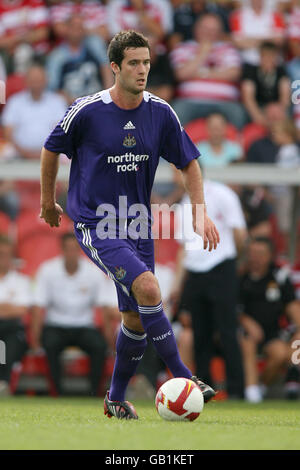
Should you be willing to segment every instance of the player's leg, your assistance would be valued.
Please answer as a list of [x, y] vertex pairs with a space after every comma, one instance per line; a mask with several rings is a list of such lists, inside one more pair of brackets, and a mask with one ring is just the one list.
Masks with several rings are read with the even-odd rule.
[[121, 402], [125, 400], [125, 393], [129, 382], [135, 373], [138, 365], [142, 358], [147, 345], [146, 335], [143, 329], [138, 313], [133, 311], [124, 311], [122, 314], [122, 321], [116, 343], [116, 357], [112, 379], [110, 388], [109, 397], [112, 400]]
[[132, 292], [137, 301], [141, 323], [146, 333], [148, 338], [153, 344], [156, 350], [167, 366], [175, 377], [183, 377], [190, 378], [192, 375], [191, 371], [184, 365], [179, 355], [178, 349], [171, 325], [163, 310], [160, 289], [157, 280], [151, 271], [147, 271], [138, 276], [134, 281], [132, 285]]
[[[172, 327], [167, 317], [164, 312], [158, 282], [152, 272], [148, 271], [139, 275], [132, 283], [132, 291], [138, 305], [138, 310], [140, 315], [141, 323], [147, 335], [148, 340], [151, 341], [159, 355], [170, 370], [174, 377], [179, 377], [192, 378], [192, 372], [185, 366], [180, 357]], [[212, 388], [208, 386], [195, 377], [193, 378], [202, 391], [204, 396], [204, 401], [210, 400], [215, 394]]]

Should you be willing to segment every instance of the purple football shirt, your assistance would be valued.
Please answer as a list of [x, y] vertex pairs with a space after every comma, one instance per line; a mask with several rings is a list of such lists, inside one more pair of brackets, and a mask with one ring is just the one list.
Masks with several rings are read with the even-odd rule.
[[98, 221], [101, 216], [97, 211], [98, 205], [113, 205], [118, 218], [119, 196], [127, 196], [127, 207], [137, 203], [145, 205], [150, 216], [150, 198], [156, 170], [161, 157], [174, 164], [178, 169], [182, 169], [192, 160], [199, 157], [199, 152], [181, 126], [177, 116], [170, 106], [164, 100], [144, 91], [144, 99], [137, 108], [129, 110], [120, 109], [112, 100], [109, 90], [104, 90], [98, 93], [76, 100], [67, 111], [65, 115], [47, 139], [44, 146], [50, 151], [57, 153], [64, 153], [72, 160], [70, 173], [67, 210], [70, 217], [76, 222], [93, 223]]

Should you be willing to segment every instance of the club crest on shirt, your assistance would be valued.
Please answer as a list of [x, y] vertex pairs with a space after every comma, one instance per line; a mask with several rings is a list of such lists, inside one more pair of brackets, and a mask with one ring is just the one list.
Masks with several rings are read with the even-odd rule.
[[270, 281], [267, 286], [267, 289], [265, 294], [268, 301], [272, 302], [280, 300], [281, 294], [280, 290], [276, 282], [272, 281]]
[[123, 267], [115, 267], [115, 276], [117, 280], [121, 280], [125, 277], [127, 272], [126, 271]]
[[125, 146], [127, 148], [131, 148], [135, 146], [136, 146], [136, 141], [135, 137], [129, 134], [124, 138], [123, 142], [123, 146]]

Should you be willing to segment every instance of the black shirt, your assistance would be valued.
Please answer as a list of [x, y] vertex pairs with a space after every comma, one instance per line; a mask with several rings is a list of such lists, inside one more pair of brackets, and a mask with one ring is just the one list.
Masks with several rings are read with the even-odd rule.
[[259, 106], [263, 106], [271, 102], [277, 102], [279, 99], [279, 83], [282, 78], [287, 76], [284, 66], [279, 66], [275, 69], [273, 73], [269, 73], [267, 74], [263, 72], [259, 65], [244, 64], [243, 71], [242, 80], [251, 80], [255, 84], [256, 92], [256, 100]]
[[265, 277], [255, 280], [248, 274], [244, 275], [240, 280], [239, 297], [239, 310], [249, 316], [253, 318], [256, 322], [260, 324], [264, 331], [266, 340], [276, 337], [280, 328], [279, 323], [280, 316], [284, 315], [287, 304], [295, 300], [295, 296], [294, 289], [287, 272], [284, 268], [279, 268], [272, 266]]
[[247, 153], [247, 163], [255, 163], [272, 164], [276, 162], [276, 157], [280, 147], [276, 144], [267, 136], [259, 139], [254, 142], [250, 147]]

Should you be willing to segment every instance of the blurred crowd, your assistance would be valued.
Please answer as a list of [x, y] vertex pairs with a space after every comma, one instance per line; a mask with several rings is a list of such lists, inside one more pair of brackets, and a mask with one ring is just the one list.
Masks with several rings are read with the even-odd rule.
[[[0, 81], [6, 85], [6, 103], [0, 106], [0, 162], [38, 160], [45, 138], [77, 97], [92, 94], [113, 84], [113, 77], [106, 53], [107, 45], [114, 34], [123, 29], [135, 29], [148, 36], [151, 47], [151, 67], [147, 89], [172, 105], [186, 130], [201, 152], [199, 163], [203, 169], [244, 163], [271, 164], [280, 168], [300, 168], [300, 0], [74, 0], [2, 0], [0, 4]], [[190, 251], [184, 241], [156, 239], [157, 275], [168, 315], [173, 318], [179, 346], [184, 361], [204, 380], [211, 383], [216, 379], [210, 363], [213, 357], [222, 356], [226, 370], [226, 392], [230, 398], [245, 398], [253, 402], [261, 401], [274, 381], [281, 377], [287, 397], [300, 397], [299, 365], [291, 363], [293, 342], [300, 337], [300, 251], [297, 243], [295, 264], [287, 265], [286, 258], [290, 237], [292, 202], [290, 188], [283, 186], [235, 185], [230, 187], [207, 180], [205, 184], [206, 201], [224, 240], [216, 253], [205, 255], [201, 249]], [[0, 337], [7, 345], [6, 366], [0, 364], [0, 394], [13, 390], [14, 365], [21, 360], [28, 348], [37, 355], [41, 350], [46, 354], [53, 388], [58, 394], [63, 393], [61, 354], [67, 347], [76, 346], [90, 357], [91, 393], [97, 396], [108, 357], [113, 357], [114, 341], [119, 322], [116, 298], [113, 286], [80, 255], [76, 241], [70, 233], [71, 221], [65, 215], [59, 232], [49, 228], [39, 219], [39, 185], [37, 181], [0, 180]], [[155, 184], [153, 194], [153, 203], [183, 204], [188, 201], [175, 170], [173, 182]], [[149, 348], [139, 369], [155, 388], [166, 372]], [[67, 189], [64, 183], [58, 183], [57, 198], [64, 209]], [[66, 158], [61, 154], [61, 165], [68, 164]], [[263, 358], [262, 367], [258, 367], [257, 357]]]

